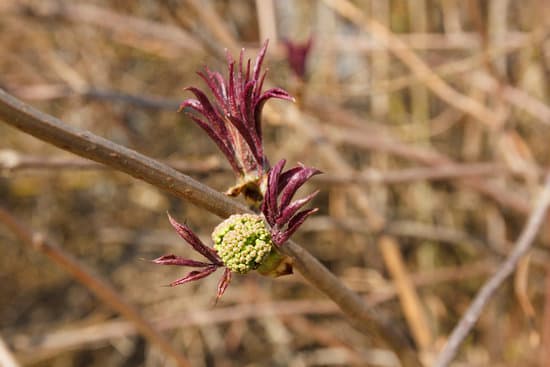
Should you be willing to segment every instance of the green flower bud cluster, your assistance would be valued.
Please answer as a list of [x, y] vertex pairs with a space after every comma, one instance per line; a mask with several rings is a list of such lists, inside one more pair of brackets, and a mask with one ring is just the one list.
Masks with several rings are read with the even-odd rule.
[[262, 262], [272, 249], [272, 245], [270, 233], [264, 221], [260, 216], [251, 214], [239, 214], [231, 216], [216, 227], [211, 235], [214, 242], [214, 247], [226, 267], [235, 272], [243, 274], [260, 266]]

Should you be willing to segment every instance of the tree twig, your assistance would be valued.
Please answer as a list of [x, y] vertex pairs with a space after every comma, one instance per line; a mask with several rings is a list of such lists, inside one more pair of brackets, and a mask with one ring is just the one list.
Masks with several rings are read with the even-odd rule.
[[6, 210], [0, 206], [0, 221], [25, 245], [41, 252], [66, 271], [76, 280], [82, 284], [99, 298], [103, 302], [127, 319], [132, 322], [133, 326], [149, 341], [160, 349], [168, 356], [172, 357], [180, 367], [191, 366], [185, 357], [172, 346], [167, 339], [163, 336], [146, 320], [142, 317], [137, 309], [126, 302], [108, 282], [102, 279], [90, 269], [73, 257], [66, 253], [58, 246], [50, 242], [38, 233], [34, 233], [28, 230], [27, 227], [20, 223]]
[[2, 337], [0, 335], [0, 366], [7, 367], [19, 367], [20, 365], [17, 361], [8, 347], [5, 343]]
[[342, 16], [348, 19], [362, 29], [370, 33], [378, 40], [385, 44], [394, 55], [404, 64], [436, 95], [450, 105], [477, 119], [491, 129], [498, 129], [502, 123], [501, 118], [488, 108], [476, 100], [461, 93], [445, 82], [441, 77], [434, 73], [426, 63], [400, 39], [393, 35], [393, 33], [384, 26], [375, 20], [367, 16], [357, 7], [348, 0], [325, 0], [324, 2], [335, 11]]
[[456, 354], [460, 345], [479, 318], [484, 307], [488, 302], [499, 287], [509, 275], [513, 272], [521, 258], [525, 255], [530, 248], [546, 216], [545, 215], [550, 205], [550, 173], [546, 178], [545, 186], [536, 201], [536, 205], [529, 217], [526, 225], [516, 243], [513, 250], [505, 261], [498, 269], [494, 275], [487, 281], [478, 293], [468, 309], [464, 314], [450, 336], [447, 343], [439, 355], [434, 365], [436, 367], [443, 367], [448, 366]]
[[[72, 157], [71, 158], [63, 157], [46, 157], [25, 155], [13, 150], [4, 150], [0, 149], [0, 172], [5, 171], [9, 173], [20, 171], [36, 170], [40, 171], [45, 170], [108, 170], [113, 168], [93, 161], [85, 159]], [[179, 171], [190, 173], [211, 173], [227, 169], [221, 163], [220, 159], [212, 155], [204, 157], [200, 161], [174, 160], [168, 160], [165, 163]]]
[[[249, 212], [246, 207], [230, 199], [222, 194], [155, 160], [86, 131], [72, 127], [53, 117], [39, 111], [27, 105], [0, 89], [0, 117], [8, 124], [30, 135], [81, 156], [110, 166], [155, 186], [222, 217], [226, 217], [237, 212]], [[398, 331], [393, 324], [386, 320], [365, 304], [360, 297], [348, 288], [307, 251], [290, 240], [281, 249], [293, 258], [295, 267], [311, 284], [333, 300], [350, 319], [359, 330], [379, 337], [401, 358], [404, 365], [411, 366], [420, 366], [414, 349], [407, 338]]]

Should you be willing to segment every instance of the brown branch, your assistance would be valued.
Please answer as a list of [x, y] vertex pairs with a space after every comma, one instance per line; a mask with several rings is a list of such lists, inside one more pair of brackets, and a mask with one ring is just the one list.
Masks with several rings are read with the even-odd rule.
[[147, 182], [176, 196], [180, 197], [208, 210], [217, 215], [224, 217], [238, 211], [246, 211], [245, 207], [229, 199], [222, 194], [155, 160], [86, 131], [72, 127], [53, 117], [34, 109], [6, 93], [0, 89], [0, 116], [6, 123], [39, 139], [88, 159], [104, 164]]
[[[37, 170], [108, 170], [112, 168], [103, 164], [80, 158], [50, 157], [42, 157], [25, 155], [13, 150], [0, 150], [0, 172], [4, 171], [11, 173], [20, 171]], [[214, 156], [206, 156], [200, 161], [169, 160], [165, 163], [179, 171], [190, 173], [210, 173], [226, 169], [218, 158]]]
[[0, 220], [23, 244], [32, 249], [40, 251], [55, 263], [66, 271], [76, 280], [82, 284], [99, 298], [104, 303], [130, 321], [141, 334], [150, 342], [155, 345], [167, 355], [171, 357], [177, 362], [178, 366], [190, 366], [190, 364], [184, 356], [179, 352], [146, 320], [142, 317], [137, 309], [125, 301], [111, 285], [85, 266], [85, 265], [66, 253], [58, 246], [50, 242], [38, 233], [34, 233], [28, 230], [27, 227], [21, 224], [7, 211], [0, 206]]
[[434, 365], [437, 367], [443, 367], [448, 366], [456, 354], [460, 345], [479, 318], [484, 307], [489, 301], [498, 288], [514, 270], [521, 259], [529, 250], [537, 234], [539, 229], [546, 217], [545, 215], [550, 205], [550, 174], [548, 174], [543, 190], [539, 195], [536, 201], [536, 205], [531, 213], [523, 230], [515, 245], [513, 250], [507, 258], [499, 267], [495, 273], [484, 285], [478, 293], [468, 309], [463, 315], [459, 322], [449, 337], [448, 342], [440, 353]]
[[378, 245], [386, 266], [395, 286], [396, 290], [399, 295], [399, 299], [403, 313], [415, 340], [421, 350], [427, 350], [431, 345], [433, 341], [432, 331], [429, 327], [429, 323], [426, 314], [422, 308], [422, 303], [410, 276], [404, 264], [405, 262], [397, 241], [393, 237], [386, 235], [382, 235], [378, 240]]
[[[86, 131], [72, 127], [53, 117], [38, 111], [13, 97], [0, 89], [0, 117], [8, 124], [30, 135], [86, 158], [105, 164], [140, 179], [222, 217], [226, 217], [236, 212], [248, 212], [247, 208], [218, 192], [159, 162]], [[405, 365], [419, 366], [415, 351], [405, 336], [401, 335], [389, 321], [384, 319], [362, 301], [360, 297], [344, 285], [314, 257], [304, 249], [291, 241], [283, 246], [283, 251], [294, 258], [295, 267], [311, 284], [333, 300], [361, 331], [378, 336], [400, 356]]]

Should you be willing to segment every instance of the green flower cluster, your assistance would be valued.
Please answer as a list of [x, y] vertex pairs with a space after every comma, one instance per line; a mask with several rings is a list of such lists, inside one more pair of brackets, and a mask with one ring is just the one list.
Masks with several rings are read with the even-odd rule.
[[235, 272], [243, 274], [258, 268], [266, 257], [272, 250], [272, 243], [270, 233], [264, 221], [260, 216], [251, 214], [239, 214], [231, 216], [216, 227], [211, 235], [214, 242], [214, 247], [226, 267]]

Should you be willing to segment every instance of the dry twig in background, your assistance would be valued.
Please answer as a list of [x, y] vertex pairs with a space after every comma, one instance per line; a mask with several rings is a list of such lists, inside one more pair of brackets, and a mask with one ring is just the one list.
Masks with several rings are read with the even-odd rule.
[[131, 305], [127, 303], [110, 284], [85, 266], [85, 265], [66, 253], [58, 246], [50, 242], [38, 233], [34, 233], [28, 230], [24, 225], [19, 223], [8, 211], [0, 206], [0, 221], [25, 245], [30, 248], [41, 252], [70, 274], [76, 280], [82, 284], [106, 304], [113, 309], [132, 322], [133, 326], [149, 341], [163, 351], [166, 355], [174, 359], [180, 367], [191, 366], [186, 358], [170, 344], [170, 342], [163, 336], [146, 320], [141, 316], [138, 310]]
[[550, 173], [546, 178], [544, 186], [536, 201], [536, 205], [532, 211], [520, 236], [514, 246], [513, 250], [505, 261], [483, 286], [474, 299], [468, 309], [461, 318], [458, 324], [450, 335], [447, 343], [444, 348], [440, 353], [434, 365], [437, 367], [443, 367], [448, 366], [458, 351], [459, 346], [477, 321], [484, 307], [491, 298], [498, 288], [514, 270], [521, 259], [529, 250], [540, 228], [546, 217], [547, 210], [550, 205]]

